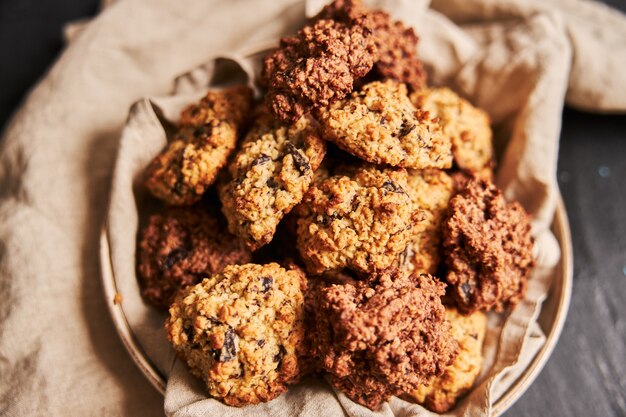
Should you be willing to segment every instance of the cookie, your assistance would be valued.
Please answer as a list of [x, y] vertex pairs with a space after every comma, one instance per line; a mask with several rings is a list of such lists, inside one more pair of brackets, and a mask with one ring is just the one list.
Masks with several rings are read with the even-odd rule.
[[426, 73], [421, 62], [417, 56], [417, 50], [418, 38], [412, 28], [408, 28], [400, 21], [393, 21], [387, 12], [380, 10], [368, 10], [360, 1], [348, 0], [336, 0], [326, 6], [322, 10], [313, 20], [326, 19], [333, 19], [350, 25], [362, 25], [371, 30], [376, 47], [376, 54], [374, 66], [374, 72], [383, 78], [389, 78], [407, 84], [411, 90], [418, 90], [424, 87], [426, 82]]
[[309, 187], [325, 153], [325, 143], [318, 135], [310, 120], [304, 117], [294, 124], [285, 125], [275, 120], [268, 114], [263, 113], [246, 136], [229, 169], [232, 179], [219, 187], [219, 195], [223, 205], [222, 210], [227, 219], [230, 231], [243, 239], [251, 250], [255, 250], [270, 242], [281, 219], [298, 204]]
[[445, 311], [441, 301], [445, 285], [427, 275], [417, 275], [409, 276], [394, 269], [370, 275], [366, 281], [350, 282], [318, 288], [313, 350], [321, 365], [331, 376], [332, 385], [353, 400], [373, 410], [379, 409], [381, 403], [389, 400], [390, 396], [414, 390], [435, 375], [440, 375], [455, 357], [457, 345], [451, 335], [449, 325], [445, 320]]
[[152, 160], [145, 172], [145, 186], [154, 196], [171, 205], [191, 205], [200, 200], [208, 187], [215, 181], [218, 171], [226, 164], [228, 156], [235, 149], [238, 130], [250, 108], [253, 91], [247, 87], [239, 86], [217, 91], [211, 91], [198, 103], [190, 106], [182, 112], [178, 130], [164, 150]]
[[408, 170], [408, 191], [414, 206], [419, 212], [420, 221], [415, 223], [412, 232], [412, 237], [407, 247], [400, 257], [399, 262], [399, 267], [408, 272], [435, 274], [441, 261], [441, 226], [446, 215], [448, 204], [453, 192], [453, 181], [445, 171], [434, 169], [425, 170]]
[[138, 250], [138, 276], [144, 297], [155, 307], [166, 310], [169, 306], [176, 292], [182, 287], [195, 284], [205, 277], [222, 270], [226, 265], [247, 263], [251, 261], [251, 255], [241, 240], [228, 233], [218, 220], [204, 209], [197, 207], [168, 209], [165, 213], [152, 215], [149, 219], [147, 226], [142, 230]]
[[264, 265], [248, 264], [237, 266], [227, 266], [221, 273], [215, 274], [196, 285], [181, 291], [170, 308], [166, 324], [167, 336], [179, 356], [185, 360], [192, 374], [203, 379], [211, 396], [233, 406], [240, 406], [269, 401], [287, 390], [287, 385], [296, 381], [300, 374], [298, 360], [304, 335], [304, 303], [303, 294], [306, 289], [306, 278], [300, 270], [287, 270], [274, 263]]
[[482, 312], [475, 312], [467, 316], [461, 314], [453, 308], [446, 308], [446, 319], [451, 325], [452, 335], [459, 345], [458, 354], [453, 363], [445, 369], [442, 375], [433, 379], [426, 385], [421, 386], [410, 394], [411, 399], [424, 405], [430, 410], [439, 413], [444, 413], [453, 408], [458, 398], [468, 391], [473, 385], [481, 370], [483, 360], [482, 353], [483, 343], [486, 331], [486, 315]]
[[308, 272], [315, 275], [328, 271], [349, 268], [364, 273], [369, 273], [389, 267], [404, 250], [408, 243], [415, 214], [407, 189], [407, 172], [403, 169], [381, 168], [369, 165], [347, 169], [340, 173], [312, 186], [299, 209], [297, 245]]
[[324, 19], [305, 27], [294, 36], [281, 39], [280, 47], [264, 59], [261, 83], [267, 87], [266, 102], [273, 115], [280, 120], [293, 123], [314, 108], [325, 106], [344, 97], [351, 92], [354, 81], [368, 73], [372, 68], [376, 49], [373, 38], [369, 29], [359, 25], [349, 25], [332, 20]]
[[530, 218], [518, 202], [507, 203], [501, 193], [493, 183], [479, 179], [471, 179], [464, 190], [451, 199], [447, 221], [443, 225], [443, 246], [447, 270], [448, 293], [453, 297], [460, 311], [470, 313], [479, 310], [492, 310], [501, 311], [508, 305], [513, 305], [523, 298], [527, 284], [528, 277], [534, 264], [532, 253], [533, 246]]
[[415, 92], [411, 96], [411, 100], [417, 108], [425, 110], [438, 119], [443, 129], [444, 134], [451, 140], [455, 165], [464, 170], [471, 172], [479, 172], [486, 168], [490, 168], [493, 164], [493, 150], [492, 131], [490, 125], [490, 119], [487, 113], [481, 109], [475, 107], [448, 88], [431, 88]]
[[438, 123], [430, 117], [428, 113], [416, 110], [407, 95], [406, 85], [390, 80], [382, 82], [378, 81], [367, 84], [359, 91], [353, 92], [348, 98], [337, 102], [328, 107], [319, 109], [316, 114], [320, 122], [323, 137], [333, 142], [342, 149], [368, 162], [415, 169], [436, 168], [449, 168], [452, 164], [452, 157], [450, 139], [444, 135]]

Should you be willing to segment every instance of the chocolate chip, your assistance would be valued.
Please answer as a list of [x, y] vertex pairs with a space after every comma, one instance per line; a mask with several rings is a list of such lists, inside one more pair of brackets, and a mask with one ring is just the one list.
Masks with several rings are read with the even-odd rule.
[[338, 214], [334, 213], [330, 215], [325, 214], [321, 215], [321, 217], [319, 220], [319, 221], [323, 226], [327, 226], [329, 224], [334, 220], [339, 218], [340, 217]]
[[286, 150], [287, 154], [291, 154], [295, 165], [298, 170], [303, 174], [311, 170], [310, 165], [308, 161], [292, 143], [288, 142], [286, 146]]
[[274, 178], [271, 177], [267, 180], [266, 185], [271, 188], [275, 188], [279, 185], [278, 184]]
[[274, 279], [270, 276], [271, 277], [262, 277], [262, 289], [264, 293], [268, 291], [272, 288], [273, 280]]
[[178, 195], [182, 195], [183, 191], [183, 181], [182, 177], [179, 176], [173, 186], [173, 192]]
[[213, 130], [211, 125], [206, 124], [196, 128], [193, 133], [196, 138], [205, 138], [211, 135]]
[[257, 341], [257, 345], [260, 347], [263, 347], [265, 345], [265, 341], [264, 339], [260, 339]]
[[183, 248], [184, 247], [180, 247], [174, 249], [167, 254], [161, 265], [161, 270], [166, 271], [164, 270], [169, 270], [172, 266], [184, 258], [188, 253], [187, 249]]
[[400, 137], [404, 137], [406, 136], [417, 127], [413, 124], [407, 121], [404, 121], [400, 129], [399, 134]]
[[229, 361], [235, 358], [237, 351], [236, 339], [236, 335], [233, 329], [230, 328], [226, 331], [225, 336], [224, 343], [220, 351], [219, 357], [219, 361], [222, 362]]
[[194, 331], [192, 326], [188, 327], [183, 327], [183, 330], [187, 338], [187, 342], [192, 343], [194, 339]]
[[406, 193], [404, 189], [400, 186], [394, 182], [390, 180], [388, 180], [383, 183], [382, 188], [395, 193]]
[[267, 155], [263, 154], [257, 158], [252, 162], [251, 167], [252, 167], [269, 162], [271, 159], [272, 158]]
[[273, 357], [273, 361], [276, 362], [278, 362], [277, 368], [280, 367], [280, 363], [282, 360], [286, 352], [284, 346], [280, 345], [279, 348], [279, 352]]
[[460, 287], [464, 301], [468, 303], [471, 299], [472, 294], [471, 287], [467, 282], [464, 282]]

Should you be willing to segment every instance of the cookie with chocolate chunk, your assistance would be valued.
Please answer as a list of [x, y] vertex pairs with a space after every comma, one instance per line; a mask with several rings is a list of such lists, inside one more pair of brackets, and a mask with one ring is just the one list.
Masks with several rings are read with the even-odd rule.
[[242, 241], [229, 233], [217, 218], [201, 207], [191, 207], [187, 208], [173, 208], [159, 214], [154, 214], [149, 218], [147, 226], [142, 230], [138, 250], [138, 275], [143, 296], [155, 307], [166, 310], [169, 306], [176, 292], [182, 287], [195, 284], [205, 277], [220, 271], [229, 264], [241, 264], [250, 262], [252, 257]]
[[445, 311], [441, 301], [445, 285], [428, 275], [417, 275], [409, 276], [395, 269], [369, 276], [367, 280], [317, 287], [313, 351], [322, 366], [330, 375], [332, 385], [353, 400], [374, 410], [378, 409], [381, 403], [389, 400], [391, 395], [399, 395], [403, 392], [414, 390], [433, 376], [441, 374], [455, 357], [457, 345], [451, 335], [449, 325], [445, 320]]
[[439, 124], [429, 116], [428, 112], [418, 111], [408, 98], [406, 86], [393, 80], [382, 81], [377, 81], [367, 84], [359, 91], [353, 92], [348, 98], [338, 101], [330, 106], [319, 109], [316, 114], [319, 119], [323, 137], [333, 142], [343, 150], [371, 163], [418, 169], [433, 168], [448, 168], [452, 166], [451, 140], [444, 135]]
[[230, 231], [243, 239], [251, 250], [255, 250], [271, 241], [281, 219], [298, 204], [309, 187], [325, 153], [325, 142], [319, 137], [316, 129], [309, 118], [304, 117], [295, 123], [287, 125], [275, 120], [266, 112], [259, 117], [246, 137], [229, 168], [231, 179], [219, 186], [219, 196], [223, 205], [222, 210], [227, 219]]
[[527, 284], [527, 280], [534, 264], [532, 252], [533, 244], [531, 233], [530, 217], [518, 202], [508, 203], [494, 184], [484, 180], [474, 178], [469, 181], [464, 189], [451, 200], [447, 219], [443, 225], [443, 245], [447, 270], [448, 293], [453, 297], [460, 311], [467, 313], [479, 310], [491, 310], [502, 311], [506, 306], [515, 304], [523, 298]]
[[463, 315], [453, 308], [446, 308], [446, 320], [450, 323], [452, 335], [457, 342], [459, 347], [457, 355], [453, 363], [446, 368], [441, 376], [436, 377], [408, 395], [411, 399], [425, 406], [430, 410], [439, 413], [444, 413], [453, 408], [459, 398], [472, 387], [481, 370], [483, 360], [482, 353], [483, 343], [486, 331], [486, 316], [484, 312], [475, 312], [470, 315]]
[[191, 205], [200, 200], [208, 187], [215, 181], [218, 171], [226, 164], [228, 156], [235, 149], [238, 131], [250, 108], [252, 97], [252, 91], [249, 87], [239, 86], [221, 90], [211, 91], [198, 103], [190, 106], [182, 112], [178, 130], [162, 152], [151, 161], [145, 172], [145, 186], [154, 196], [171, 205]]
[[350, 167], [312, 186], [298, 210], [297, 246], [309, 273], [317, 275], [327, 271], [349, 268], [362, 273], [369, 273], [389, 267], [407, 246], [415, 215], [411, 199], [407, 192], [407, 172], [403, 169], [382, 168], [371, 165], [366, 165], [359, 167]]
[[306, 289], [306, 276], [297, 269], [287, 270], [274, 263], [264, 265], [250, 264], [226, 267], [222, 272], [211, 276], [200, 283], [181, 291], [170, 308], [166, 325], [167, 335], [178, 355], [186, 361], [192, 374], [203, 379], [211, 396], [233, 406], [241, 406], [269, 401], [287, 390], [287, 385], [296, 381], [300, 377], [299, 361], [304, 333], [304, 293]]

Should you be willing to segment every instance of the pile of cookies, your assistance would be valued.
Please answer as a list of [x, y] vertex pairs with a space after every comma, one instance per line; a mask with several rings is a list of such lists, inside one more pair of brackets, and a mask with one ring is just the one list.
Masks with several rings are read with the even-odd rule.
[[145, 171], [145, 187], [168, 207], [151, 217], [141, 232], [138, 250], [138, 275], [145, 300], [170, 313], [165, 325], [169, 341], [194, 375], [203, 379], [211, 396], [235, 407], [272, 400], [305, 375], [324, 375], [337, 390], [372, 410], [396, 395], [439, 412], [448, 411], [473, 384], [480, 371], [486, 323], [485, 312], [509, 308], [522, 299], [533, 264], [529, 217], [518, 202], [507, 202], [492, 181], [494, 161], [490, 123], [487, 114], [447, 88], [427, 87], [425, 73], [416, 55], [417, 39], [413, 31], [380, 10], [369, 10], [355, 0], [337, 0], [325, 8], [294, 36], [283, 38], [279, 47], [265, 58], [259, 83], [265, 96], [256, 103], [250, 88], [238, 86], [212, 91], [182, 112], [177, 131]]

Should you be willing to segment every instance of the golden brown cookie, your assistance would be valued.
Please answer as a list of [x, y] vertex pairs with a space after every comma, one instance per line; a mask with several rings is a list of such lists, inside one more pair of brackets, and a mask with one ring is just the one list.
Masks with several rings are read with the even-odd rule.
[[325, 143], [318, 135], [309, 118], [304, 117], [294, 124], [285, 125], [275, 120], [265, 112], [257, 120], [251, 130], [247, 135], [229, 168], [231, 179], [219, 187], [219, 195], [223, 205], [222, 210], [228, 221], [230, 231], [244, 240], [250, 249], [255, 250], [271, 241], [281, 219], [298, 204], [309, 187], [325, 153]]
[[414, 206], [419, 212], [420, 221], [415, 223], [412, 233], [412, 237], [407, 247], [400, 257], [399, 262], [399, 267], [408, 272], [436, 274], [441, 258], [441, 226], [446, 216], [449, 201], [453, 192], [453, 181], [445, 171], [433, 169], [425, 170], [408, 170], [408, 191]]
[[416, 390], [410, 393], [410, 397], [415, 401], [426, 406], [429, 410], [439, 413], [444, 413], [453, 408], [458, 398], [472, 387], [481, 370], [483, 360], [482, 353], [482, 348], [486, 330], [486, 315], [482, 312], [475, 312], [467, 316], [461, 314], [453, 308], [446, 308], [446, 319], [451, 325], [452, 336], [457, 342], [459, 347], [457, 356], [453, 363], [445, 369], [442, 375], [434, 378], [427, 384], [421, 386]]
[[145, 173], [145, 186], [156, 197], [171, 205], [190, 205], [200, 200], [205, 191], [214, 181], [218, 172], [226, 163], [228, 157], [236, 145], [238, 129], [249, 111], [253, 92], [249, 87], [238, 86], [208, 93], [199, 103], [192, 105], [183, 111], [179, 125], [179, 129], [163, 151], [152, 160]]
[[409, 276], [394, 269], [368, 276], [368, 280], [316, 287], [315, 328], [313, 350], [323, 369], [330, 373], [333, 386], [355, 401], [375, 410], [392, 395], [414, 390], [435, 375], [440, 375], [454, 358], [457, 346], [450, 332], [450, 326], [445, 320], [445, 312], [440, 298], [444, 293], [444, 284], [426, 275]]
[[450, 140], [443, 133], [438, 123], [430, 118], [427, 112], [418, 111], [408, 98], [406, 86], [395, 81], [389, 80], [383, 82], [377, 81], [366, 84], [360, 91], [356, 91], [346, 98], [316, 112], [321, 126], [323, 137], [335, 143], [342, 149], [368, 162], [415, 169], [434, 168], [448, 168], [452, 166], [452, 157]]
[[350, 268], [363, 273], [369, 273], [389, 267], [405, 249], [408, 243], [415, 214], [407, 189], [407, 175], [404, 169], [379, 168], [372, 165], [367, 165], [360, 167], [352, 167], [319, 183], [312, 186], [299, 209], [297, 246], [309, 273], [320, 274], [326, 271]]
[[438, 118], [444, 133], [451, 141], [454, 160], [458, 167], [469, 172], [478, 172], [493, 165], [493, 154], [492, 131], [490, 125], [490, 119], [486, 112], [474, 106], [448, 88], [430, 88], [414, 92], [411, 96], [411, 100], [418, 109], [426, 110], [433, 116]]
[[143, 295], [150, 303], [159, 308], [167, 310], [176, 292], [182, 287], [196, 284], [202, 279], [223, 269], [226, 265], [249, 263], [252, 258], [243, 241], [230, 234], [218, 220], [201, 207], [172, 208], [161, 214], [155, 214], [150, 217], [147, 225], [142, 231], [138, 249], [138, 275]]
[[226, 267], [221, 273], [215, 274], [196, 285], [181, 291], [170, 308], [170, 316], [166, 322], [167, 335], [175, 350], [187, 363], [192, 373], [205, 381], [210, 395], [233, 407], [269, 401], [287, 390], [287, 385], [296, 381], [300, 374], [298, 360], [304, 336], [304, 293], [306, 289], [306, 278], [300, 270], [287, 270], [274, 263], [264, 265], [250, 264]]
[[449, 214], [443, 225], [443, 245], [447, 270], [448, 293], [453, 297], [459, 310], [465, 313], [481, 310], [502, 310], [508, 305], [513, 305], [523, 298], [527, 284], [527, 280], [534, 264], [532, 253], [533, 245], [531, 230], [530, 217], [518, 202], [508, 203], [494, 184], [484, 180], [471, 179], [464, 190], [450, 200]]

